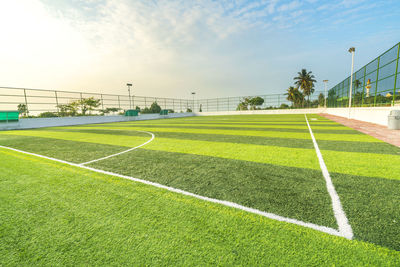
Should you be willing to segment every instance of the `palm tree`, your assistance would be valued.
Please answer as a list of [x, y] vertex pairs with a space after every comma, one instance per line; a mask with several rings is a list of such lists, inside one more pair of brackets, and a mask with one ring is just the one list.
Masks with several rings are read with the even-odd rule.
[[292, 102], [294, 107], [298, 107], [302, 106], [303, 101], [304, 99], [304, 95], [296, 88], [292, 86], [291, 86], [287, 89], [287, 93], [284, 95], [287, 95], [287, 100], [288, 100]]
[[315, 77], [312, 73], [312, 71], [307, 72], [307, 70], [306, 69], [302, 69], [301, 72], [298, 72], [298, 76], [296, 77], [294, 77], [295, 83], [296, 86], [302, 90], [305, 96], [308, 96], [308, 103], [309, 101], [310, 96], [314, 91], [314, 83], [316, 83]]

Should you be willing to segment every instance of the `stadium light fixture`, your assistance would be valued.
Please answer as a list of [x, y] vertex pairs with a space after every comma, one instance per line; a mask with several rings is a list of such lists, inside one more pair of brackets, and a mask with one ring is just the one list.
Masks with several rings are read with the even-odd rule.
[[130, 86], [131, 88], [132, 84], [130, 83], [125, 84], [127, 85], [128, 89], [129, 99], [129, 103], [130, 109], [132, 109], [131, 96]]
[[323, 80], [325, 89], [325, 94], [324, 98], [325, 98], [324, 106], [326, 109], [327, 105], [327, 86], [328, 80]]
[[354, 47], [350, 47], [348, 51], [348, 52], [352, 54], [352, 60], [351, 71], [351, 75], [349, 93], [349, 111], [348, 118], [350, 119], [351, 106], [352, 102], [352, 86], [353, 80], [354, 64], [354, 59], [355, 49]]

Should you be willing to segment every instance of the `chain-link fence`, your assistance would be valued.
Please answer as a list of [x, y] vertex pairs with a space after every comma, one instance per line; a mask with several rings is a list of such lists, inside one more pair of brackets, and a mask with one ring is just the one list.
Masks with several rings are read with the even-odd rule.
[[[211, 112], [222, 111], [230, 111], [252, 109], [285, 109], [292, 108], [292, 103], [287, 100], [287, 94], [272, 94], [270, 95], [262, 95], [248, 96], [236, 97], [218, 98], [206, 99], [194, 100], [195, 106], [195, 111]], [[300, 108], [315, 108], [324, 105], [324, 101], [318, 98], [321, 92], [315, 92], [310, 96], [310, 100], [306, 99], [305, 98]], [[247, 106], [246, 99], [250, 101], [255, 98], [261, 98], [263, 103], [260, 105], [251, 105], [250, 102]]]
[[[353, 74], [352, 97], [352, 106], [358, 107], [363, 106], [390, 106], [400, 104], [400, 83], [399, 79], [400, 75], [399, 60], [399, 55], [400, 43], [397, 44], [369, 63], [361, 68]], [[348, 107], [349, 103], [350, 80], [350, 76], [329, 90], [328, 95], [328, 107]]]

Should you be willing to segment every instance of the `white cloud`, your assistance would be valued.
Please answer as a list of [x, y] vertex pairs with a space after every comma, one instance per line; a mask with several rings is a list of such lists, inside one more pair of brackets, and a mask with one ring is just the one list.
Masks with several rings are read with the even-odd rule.
[[[139, 94], [168, 96], [177, 95], [182, 88], [220, 85], [226, 80], [225, 87], [231, 87], [237, 84], [257, 83], [252, 76], [263, 76], [253, 61], [268, 61], [268, 45], [280, 47], [280, 42], [290, 43], [290, 36], [294, 30], [302, 34], [301, 30], [308, 29], [325, 31], [330, 27], [336, 27], [335, 23], [347, 23], [351, 17], [342, 14], [354, 13], [355, 8], [362, 8], [364, 13], [369, 13], [368, 5], [359, 0], [345, 1], [335, 5], [313, 1], [289, 1], [267, 0], [249, 2], [244, 0], [223, 0], [219, 1], [207, 0], [189, 1], [183, 0], [134, 1], [122, 0], [80, 1], [26, 0], [0, 1], [0, 23], [3, 63], [0, 67], [0, 84], [20, 85], [51, 88], [55, 85], [62, 85], [58, 89], [99, 90], [115, 93], [127, 81], [133, 81]], [[277, 41], [275, 35], [282, 39]]]
[[298, 1], [296, 0], [286, 4], [281, 4], [283, 5], [279, 6], [277, 10], [280, 12], [290, 11], [297, 8], [301, 6], [301, 3]]

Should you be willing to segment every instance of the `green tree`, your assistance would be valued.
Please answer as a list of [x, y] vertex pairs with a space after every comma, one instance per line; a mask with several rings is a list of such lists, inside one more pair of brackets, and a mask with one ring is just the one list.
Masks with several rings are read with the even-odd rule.
[[160, 113], [161, 111], [161, 107], [156, 103], [158, 102], [153, 102], [150, 107], [150, 108], [147, 107], [142, 110], [141, 111], [142, 114], [155, 113]]
[[141, 110], [141, 114], [147, 114], [151, 113], [150, 109], [147, 107], [145, 107], [145, 108]]
[[59, 115], [55, 112], [43, 112], [42, 114], [41, 112], [38, 116], [38, 117], [45, 118], [55, 117], [59, 117]]
[[77, 101], [76, 100], [76, 105], [78, 105], [80, 107], [82, 116], [83, 115], [86, 115], [86, 113], [88, 110], [90, 115], [91, 113], [91, 111], [100, 106], [101, 99], [96, 99], [93, 97], [89, 97], [91, 98], [83, 98]]
[[318, 105], [320, 106], [324, 106], [325, 101], [325, 97], [323, 93], [320, 93], [318, 97]]
[[314, 83], [316, 83], [316, 80], [313, 78], [315, 78], [311, 71], [307, 71], [306, 69], [302, 69], [299, 73], [298, 71], [298, 76], [294, 77], [295, 83], [296, 86], [302, 90], [304, 95], [308, 97], [308, 101], [310, 97], [310, 96], [314, 91]]
[[249, 105], [250, 105], [252, 110], [256, 109], [257, 106], [261, 106], [264, 102], [264, 99], [261, 97], [257, 96], [257, 97], [250, 98], [248, 101]]
[[151, 114], [152, 113], [160, 113], [161, 111], [161, 107], [157, 104], [156, 100], [155, 103], [154, 101], [150, 107]]
[[247, 97], [242, 100], [238, 105], [236, 109], [237, 110], [248, 110], [250, 105], [250, 109], [252, 110], [255, 110], [257, 106], [259, 106], [263, 104], [264, 103], [264, 99], [262, 97], [256, 96], [258, 97]]
[[286, 103], [282, 103], [279, 108], [280, 109], [289, 109], [289, 105], [285, 104]]
[[292, 101], [292, 106], [296, 108], [302, 107], [304, 102], [304, 95], [295, 87], [291, 86], [287, 89], [287, 93], [284, 95], [287, 95], [287, 101], [288, 99], [291, 103]]
[[237, 110], [248, 110], [249, 103], [250, 99], [248, 98], [244, 98], [238, 105], [236, 109]]
[[63, 117], [66, 116], [76, 116], [78, 113], [79, 101], [75, 101], [68, 104], [60, 104], [57, 106], [59, 110], [59, 115]]
[[20, 103], [22, 104], [18, 104], [17, 108], [20, 114], [22, 114], [22, 116], [26, 117], [28, 113], [28, 109], [26, 104]]

